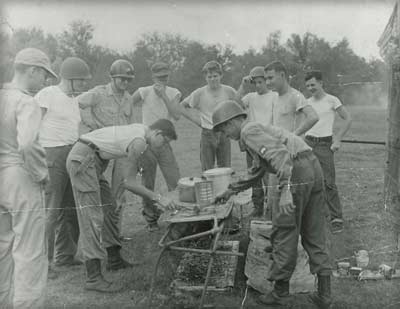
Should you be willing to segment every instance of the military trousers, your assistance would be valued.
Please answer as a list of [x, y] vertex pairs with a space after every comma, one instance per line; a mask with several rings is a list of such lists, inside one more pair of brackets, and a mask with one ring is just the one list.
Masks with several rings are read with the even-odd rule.
[[326, 217], [323, 178], [322, 171], [318, 160], [310, 150], [297, 155], [293, 162], [293, 167], [291, 180], [292, 186], [293, 202], [296, 207], [294, 212], [290, 214], [286, 214], [280, 211], [279, 207], [279, 203], [273, 203], [274, 207], [272, 210], [272, 221], [273, 227], [271, 236], [272, 248], [272, 263], [268, 279], [272, 281], [281, 280], [289, 280], [296, 266], [298, 238], [300, 234], [302, 244], [309, 256], [310, 264], [310, 270], [312, 274], [331, 275], [331, 267], [326, 240]]
[[200, 146], [200, 158], [202, 170], [203, 171], [214, 168], [215, 162], [217, 162], [217, 167], [231, 167], [231, 142], [229, 138], [220, 132], [215, 132], [212, 130], [203, 128], [201, 133]]
[[73, 147], [68, 156], [67, 161], [67, 170], [69, 174], [72, 186], [77, 212], [80, 232], [78, 246], [78, 250], [82, 256], [83, 260], [96, 259], [105, 259], [107, 255], [105, 248], [113, 246], [121, 246], [118, 228], [112, 218], [115, 211], [116, 203], [111, 192], [109, 184], [106, 180], [103, 175], [108, 163], [108, 160], [102, 160], [94, 149], [78, 141]]

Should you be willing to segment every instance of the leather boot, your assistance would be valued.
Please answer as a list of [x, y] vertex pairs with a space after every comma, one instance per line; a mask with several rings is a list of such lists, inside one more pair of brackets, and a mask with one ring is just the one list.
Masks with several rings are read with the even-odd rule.
[[318, 275], [318, 291], [313, 293], [309, 296], [310, 300], [319, 308], [323, 309], [330, 308], [331, 304], [332, 304], [331, 293], [331, 279], [330, 275]]
[[275, 281], [274, 288], [270, 293], [263, 295], [262, 295], [258, 298], [259, 302], [266, 305], [273, 306], [284, 306], [288, 305], [289, 299], [289, 281], [277, 280], [279, 281]]
[[106, 248], [108, 256], [108, 259], [106, 267], [107, 270], [115, 271], [121, 269], [130, 268], [134, 266], [134, 265], [128, 262], [121, 257], [120, 252], [121, 247], [119, 246], [113, 246]]
[[262, 217], [264, 215], [264, 211], [263, 206], [265, 205], [254, 205], [254, 208], [250, 216], [253, 217]]
[[106, 293], [111, 293], [118, 292], [122, 287], [118, 287], [112, 283], [105, 280], [101, 272], [101, 266], [100, 259], [91, 259], [86, 261], [85, 260], [85, 264], [87, 273], [87, 277], [85, 285], [85, 290], [91, 290]]

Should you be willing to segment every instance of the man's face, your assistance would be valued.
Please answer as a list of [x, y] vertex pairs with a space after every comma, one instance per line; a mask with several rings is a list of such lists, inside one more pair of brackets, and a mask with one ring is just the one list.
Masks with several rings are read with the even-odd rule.
[[132, 78], [124, 77], [117, 77], [113, 78], [115, 88], [119, 91], [123, 91], [127, 90], [129, 84], [132, 80]]
[[205, 77], [206, 81], [210, 88], [214, 89], [219, 87], [221, 82], [222, 75], [216, 71], [206, 72]]
[[41, 90], [42, 88], [46, 86], [46, 83], [49, 77], [50, 77], [48, 72], [44, 69], [40, 67], [32, 67], [30, 73], [30, 79], [31, 89], [33, 92], [37, 92]]
[[167, 137], [163, 135], [162, 135], [160, 131], [157, 131], [150, 139], [150, 144], [153, 149], [157, 149], [161, 147], [167, 143], [170, 142], [170, 139]]
[[252, 79], [252, 82], [255, 86], [255, 88], [258, 94], [264, 94], [268, 92], [268, 89], [265, 78], [263, 77], [256, 77]]
[[221, 132], [231, 139], [235, 140], [239, 140], [240, 138], [240, 128], [236, 123], [234, 119], [230, 120], [221, 125], [220, 130]]
[[284, 83], [284, 73], [282, 72], [277, 72], [274, 70], [269, 70], [265, 72], [266, 85], [270, 90], [279, 91], [282, 87]]
[[87, 80], [83, 79], [74, 79], [72, 83], [73, 83], [73, 90], [78, 93], [81, 93], [87, 90]]
[[306, 87], [309, 92], [314, 96], [320, 94], [322, 91], [322, 81], [316, 80], [315, 77], [312, 78], [306, 81]]
[[159, 84], [166, 86], [168, 83], [169, 79], [169, 75], [164, 75], [162, 76], [153, 76], [153, 79], [154, 83]]

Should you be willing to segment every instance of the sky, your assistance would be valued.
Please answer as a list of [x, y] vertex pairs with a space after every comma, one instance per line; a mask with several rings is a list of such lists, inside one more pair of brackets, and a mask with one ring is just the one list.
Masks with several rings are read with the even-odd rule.
[[286, 0], [276, 1], [241, 0], [221, 1], [168, 0], [162, 1], [68, 1], [32, 1], [6, 1], [3, 5], [2, 18], [14, 28], [40, 27], [47, 33], [57, 34], [66, 29], [73, 20], [81, 19], [90, 21], [95, 27], [93, 43], [124, 52], [132, 49], [143, 33], [156, 31], [180, 34], [187, 38], [211, 44], [219, 43], [232, 45], [235, 52], [239, 54], [251, 48], [258, 50], [265, 44], [269, 33], [280, 30], [284, 43], [292, 33], [303, 34], [308, 31], [326, 39], [329, 43], [335, 43], [345, 37], [349, 40], [351, 48], [359, 55], [367, 59], [380, 58], [377, 42], [389, 19], [396, 0], [367, 1], [314, 1], [290, 1]]

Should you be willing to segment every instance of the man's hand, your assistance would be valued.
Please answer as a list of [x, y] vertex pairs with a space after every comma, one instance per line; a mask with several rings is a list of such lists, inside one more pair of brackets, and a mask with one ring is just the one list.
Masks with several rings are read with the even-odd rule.
[[217, 196], [216, 197], [214, 202], [217, 204], [221, 204], [227, 202], [231, 196], [235, 194], [234, 190], [228, 189], [226, 191], [222, 193]]
[[251, 83], [251, 77], [249, 76], [245, 76], [242, 78], [242, 82], [241, 82], [243, 86], [249, 86]]
[[334, 140], [330, 148], [334, 153], [335, 151], [336, 153], [337, 149], [338, 151], [341, 145], [341, 141], [337, 140]]
[[166, 95], [165, 86], [161, 84], [156, 83], [155, 85], [154, 83], [154, 90], [157, 95], [161, 98], [164, 98]]
[[166, 210], [168, 211], [172, 211], [177, 209], [177, 207], [173, 200], [172, 199], [160, 196], [158, 200], [156, 201], [156, 205], [164, 211]]
[[286, 214], [290, 214], [294, 211], [296, 207], [293, 203], [293, 199], [292, 194], [289, 188], [285, 186], [283, 190], [281, 192], [279, 204], [279, 208], [282, 213]]

